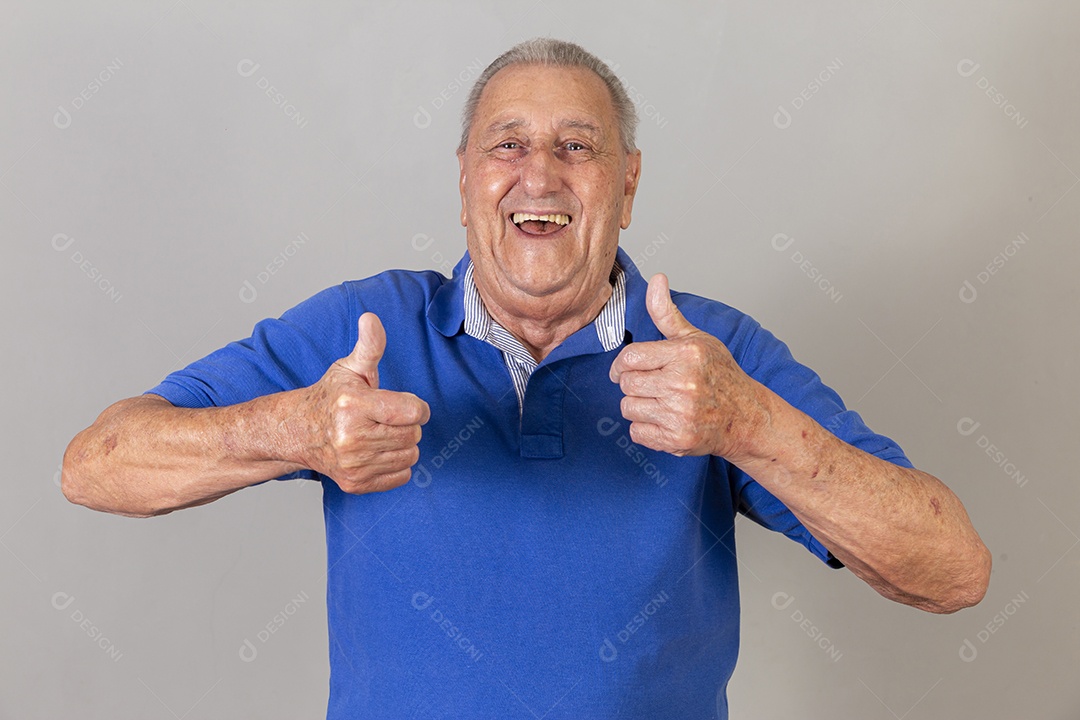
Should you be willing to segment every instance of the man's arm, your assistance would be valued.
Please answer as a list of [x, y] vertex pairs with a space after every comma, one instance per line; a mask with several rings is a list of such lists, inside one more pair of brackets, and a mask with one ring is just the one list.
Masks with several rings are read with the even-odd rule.
[[932, 612], [947, 613], [978, 603], [987, 591], [992, 557], [979, 537], [958, 498], [941, 481], [922, 471], [900, 467], [845, 443], [741, 370], [721, 341], [691, 326], [671, 300], [665, 276], [651, 280], [647, 300], [650, 315], [667, 340], [651, 343], [636, 343], [624, 349], [612, 366], [611, 375], [626, 395], [621, 406], [634, 442], [678, 455], [718, 454], [737, 466], [779, 499], [832, 554], [885, 597]]
[[160, 396], [148, 395], [123, 400], [107, 408], [90, 427], [75, 436], [64, 454], [61, 489], [69, 500], [98, 510], [136, 517], [153, 516], [214, 501], [241, 488], [308, 467], [332, 478], [347, 492], [358, 493], [387, 490], [407, 482], [417, 458], [421, 427], [430, 418], [427, 404], [412, 394], [379, 390], [377, 366], [385, 348], [385, 334], [377, 317], [369, 312], [360, 318], [358, 340], [352, 354], [335, 362], [318, 382], [309, 387], [263, 396], [244, 403], [224, 407], [189, 409], [176, 407]]

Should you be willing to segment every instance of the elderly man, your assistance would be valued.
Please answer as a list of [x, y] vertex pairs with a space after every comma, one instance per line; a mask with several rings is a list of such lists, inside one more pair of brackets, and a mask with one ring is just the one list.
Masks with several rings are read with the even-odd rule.
[[727, 717], [725, 689], [737, 655], [739, 603], [733, 529], [737, 511], [789, 536], [834, 567], [845, 566], [888, 598], [933, 612], [951, 612], [980, 601], [987, 584], [991, 559], [957, 498], [938, 479], [914, 469], [895, 442], [874, 433], [778, 341], [751, 318], [718, 302], [670, 291], [664, 274], [645, 282], [617, 242], [628, 225], [641, 170], [633, 106], [607, 66], [574, 44], [536, 39], [516, 46], [487, 67], [467, 101], [458, 156], [467, 251], [450, 279], [433, 272], [392, 271], [325, 290], [236, 342], [171, 375], [147, 394], [115, 403], [72, 441], [63, 461], [63, 489], [71, 501], [109, 512], [146, 517], [206, 503], [267, 479], [305, 477], [322, 481], [328, 549], [328, 609], [331, 661], [329, 718], [492, 717], [604, 718]]

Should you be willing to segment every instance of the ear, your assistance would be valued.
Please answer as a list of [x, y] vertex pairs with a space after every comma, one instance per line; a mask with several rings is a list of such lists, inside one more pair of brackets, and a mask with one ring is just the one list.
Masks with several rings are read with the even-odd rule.
[[633, 202], [640, 178], [641, 164], [641, 150], [637, 150], [627, 154], [623, 203], [620, 221], [620, 227], [625, 230], [630, 226]]
[[465, 160], [464, 152], [459, 152], [457, 155], [459, 163], [460, 173], [459, 188], [461, 199], [461, 209], [460, 222], [463, 227], [467, 227], [467, 213], [466, 192], [465, 187], [466, 183]]

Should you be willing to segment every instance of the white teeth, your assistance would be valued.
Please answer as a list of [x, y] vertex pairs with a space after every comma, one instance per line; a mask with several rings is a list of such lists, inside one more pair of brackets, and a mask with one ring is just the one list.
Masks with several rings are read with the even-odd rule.
[[513, 224], [519, 224], [524, 221], [530, 220], [539, 221], [553, 222], [559, 225], [567, 225], [570, 221], [570, 217], [565, 214], [552, 214], [538, 215], [526, 213], [514, 213], [512, 217]]

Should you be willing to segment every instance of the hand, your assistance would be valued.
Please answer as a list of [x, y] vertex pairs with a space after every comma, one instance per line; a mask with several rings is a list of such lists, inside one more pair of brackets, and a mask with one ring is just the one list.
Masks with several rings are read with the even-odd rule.
[[630, 437], [635, 443], [679, 456], [713, 454], [737, 463], [759, 457], [758, 439], [769, 421], [764, 387], [748, 376], [737, 364], [724, 344], [713, 336], [698, 329], [687, 321], [671, 299], [666, 276], [658, 273], [649, 282], [646, 300], [649, 315], [666, 339], [654, 342], [633, 343], [622, 350], [611, 366], [610, 379], [619, 384], [625, 396], [621, 402], [622, 416], [631, 422]]
[[385, 350], [386, 336], [380, 319], [372, 313], [365, 313], [358, 320], [358, 338], [352, 353], [334, 363], [319, 381], [308, 388], [300, 407], [300, 414], [306, 424], [304, 459], [305, 466], [332, 478], [344, 492], [356, 494], [388, 490], [406, 483], [412, 474], [410, 469], [419, 459], [418, 443], [421, 437], [421, 426], [430, 419], [430, 410], [426, 402], [412, 394], [379, 389], [378, 364]]

